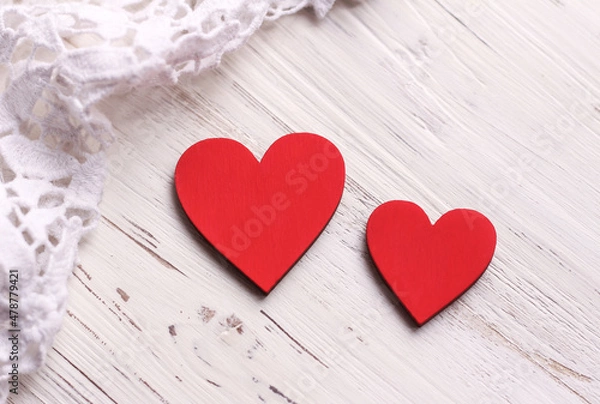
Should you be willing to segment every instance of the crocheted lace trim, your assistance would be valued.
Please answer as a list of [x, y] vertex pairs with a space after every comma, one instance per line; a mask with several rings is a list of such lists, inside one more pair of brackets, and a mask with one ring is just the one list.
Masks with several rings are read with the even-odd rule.
[[[110, 1], [88, 0], [74, 3], [57, 2], [52, 5], [35, 6], [36, 1], [20, 1], [19, 5], [5, 6], [0, 11], [0, 182], [0, 367], [0, 401], [6, 400], [8, 389], [8, 374], [14, 361], [10, 360], [12, 328], [19, 328], [18, 367], [20, 374], [32, 372], [40, 367], [62, 322], [67, 295], [67, 282], [76, 260], [78, 242], [99, 221], [98, 209], [106, 167], [104, 152], [115, 139], [110, 123], [94, 106], [109, 95], [138, 87], [174, 84], [182, 74], [197, 74], [218, 64], [223, 54], [239, 47], [266, 20], [272, 20], [311, 5], [320, 18], [329, 10], [335, 0], [130, 0]], [[9, 296], [18, 301], [18, 308], [11, 313]]]

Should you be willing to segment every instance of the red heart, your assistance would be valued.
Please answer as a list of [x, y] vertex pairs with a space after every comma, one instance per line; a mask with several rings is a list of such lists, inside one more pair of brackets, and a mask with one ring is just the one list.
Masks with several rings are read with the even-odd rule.
[[484, 216], [476, 211], [465, 209], [458, 209], [445, 213], [433, 226], [423, 210], [416, 204], [404, 201], [390, 201], [380, 206], [372, 213], [367, 225], [367, 242], [373, 261], [387, 283], [417, 323], [422, 325], [456, 299], [475, 283], [487, 268], [492, 259], [496, 243], [496, 232], [491, 222]]
[[345, 165], [339, 150], [325, 138], [314, 134], [299, 133], [284, 136], [271, 145], [260, 163], [249, 150], [237, 141], [221, 138], [200, 141], [184, 152], [177, 165], [175, 173], [175, 184], [178, 196], [185, 212], [202, 235], [236, 267], [267, 294], [305, 252], [319, 235], [333, 215], [340, 201], [345, 181]]

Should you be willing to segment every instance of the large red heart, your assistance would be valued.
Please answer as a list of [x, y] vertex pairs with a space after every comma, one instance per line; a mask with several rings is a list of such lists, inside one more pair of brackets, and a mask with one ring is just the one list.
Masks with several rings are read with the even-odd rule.
[[284, 136], [271, 145], [260, 163], [249, 150], [237, 141], [221, 138], [200, 141], [184, 152], [177, 165], [175, 173], [175, 184], [177, 193], [184, 210], [192, 222], [202, 235], [235, 266], [267, 294], [305, 252], [319, 235], [335, 212], [342, 196], [345, 179], [345, 165], [339, 150], [328, 140], [315, 134], [299, 133]]
[[422, 325], [456, 299], [475, 283], [487, 268], [492, 259], [496, 243], [496, 232], [491, 222], [484, 216], [476, 211], [465, 209], [457, 209], [444, 214], [433, 226], [423, 210], [416, 204], [404, 201], [391, 201], [380, 206], [372, 213], [367, 225], [367, 242], [370, 253], [376, 266], [389, 286], [418, 324]]

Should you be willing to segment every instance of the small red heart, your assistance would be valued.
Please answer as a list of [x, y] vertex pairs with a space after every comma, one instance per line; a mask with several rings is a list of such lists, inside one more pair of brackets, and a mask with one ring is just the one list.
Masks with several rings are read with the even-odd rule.
[[299, 259], [319, 235], [333, 215], [341, 199], [345, 180], [345, 166], [340, 151], [328, 140], [315, 134], [298, 133], [284, 136], [271, 145], [260, 163], [246, 147], [234, 140], [221, 138], [200, 141], [184, 152], [177, 165], [175, 173], [175, 185], [182, 207], [194, 225], [205, 238], [235, 266], [267, 294]]
[[496, 244], [496, 232], [491, 222], [484, 216], [476, 211], [465, 209], [458, 209], [445, 213], [433, 226], [424, 211], [416, 204], [404, 201], [390, 201], [378, 207], [369, 218], [367, 226], [367, 242], [370, 253], [376, 266], [389, 286], [418, 324], [422, 325], [460, 296], [475, 283], [487, 268], [492, 259]]

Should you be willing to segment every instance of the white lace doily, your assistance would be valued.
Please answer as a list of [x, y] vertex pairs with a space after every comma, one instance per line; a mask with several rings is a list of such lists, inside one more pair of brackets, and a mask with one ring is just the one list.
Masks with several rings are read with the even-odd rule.
[[[7, 355], [11, 350], [9, 301], [10, 285], [18, 296], [19, 374], [31, 373], [40, 367], [62, 322], [67, 296], [67, 282], [76, 260], [78, 241], [96, 225], [105, 169], [104, 151], [113, 141], [110, 122], [95, 109], [96, 104], [109, 95], [136, 87], [172, 84], [184, 73], [195, 74], [217, 65], [222, 55], [240, 46], [266, 19], [274, 19], [311, 5], [318, 16], [324, 16], [335, 0], [91, 0], [75, 2], [56, 1], [53, 5], [31, 0], [0, 8], [0, 228], [0, 403], [6, 400], [8, 389], [8, 374], [13, 363]], [[10, 270], [18, 272], [18, 281], [10, 283]]]

